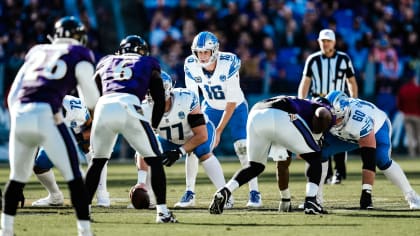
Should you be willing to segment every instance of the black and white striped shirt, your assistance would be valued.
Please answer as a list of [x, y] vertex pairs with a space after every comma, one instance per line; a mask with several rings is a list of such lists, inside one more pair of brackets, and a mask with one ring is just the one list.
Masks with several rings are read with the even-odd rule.
[[335, 90], [346, 91], [346, 80], [354, 76], [355, 72], [351, 61], [349, 56], [345, 53], [340, 51], [336, 51], [333, 56], [329, 58], [324, 55], [319, 51], [312, 54], [307, 58], [303, 72], [303, 75], [312, 79], [311, 88], [311, 93], [313, 97], [320, 96], [325, 96], [329, 91]]

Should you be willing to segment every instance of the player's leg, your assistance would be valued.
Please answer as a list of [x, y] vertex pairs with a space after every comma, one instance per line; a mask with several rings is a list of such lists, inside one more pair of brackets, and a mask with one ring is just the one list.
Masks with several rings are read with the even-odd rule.
[[[234, 146], [235, 152], [239, 159], [242, 167], [248, 166], [248, 161], [246, 140], [247, 136], [246, 130], [246, 126], [248, 117], [248, 107], [246, 103], [243, 103], [237, 107], [234, 112], [231, 119], [230, 118], [229, 126], [232, 138], [234, 141]], [[262, 206], [262, 201], [261, 194], [259, 191], [258, 182], [258, 178], [252, 178], [248, 183], [250, 192], [249, 193], [249, 199], [247, 203], [247, 207], [257, 208]]]
[[106, 103], [107, 97], [101, 97], [96, 105], [93, 123], [91, 133], [91, 157], [92, 159], [86, 174], [86, 184], [88, 191], [90, 204], [91, 203], [99, 184], [103, 169], [110, 158], [118, 137], [118, 133], [126, 123], [128, 115], [126, 111], [121, 105], [120, 103]]
[[273, 133], [272, 124], [270, 121], [271, 116], [260, 113], [256, 111], [251, 111], [246, 130], [248, 134], [247, 142], [248, 148], [249, 161], [247, 166], [241, 169], [229, 180], [225, 186], [217, 191], [209, 208], [210, 214], [221, 214], [227, 201], [232, 193], [235, 190], [252, 179], [256, 177], [264, 171], [267, 160], [269, 148], [271, 144], [271, 140], [269, 138], [274, 135], [267, 135]]
[[152, 188], [156, 198], [156, 208], [157, 212], [156, 223], [175, 223], [177, 220], [167, 207], [166, 202], [166, 177], [160, 156], [162, 151], [158, 141], [149, 123], [144, 121], [133, 118], [129, 118], [126, 123], [124, 130], [122, 130], [122, 135], [135, 150], [144, 157], [144, 161], [148, 164], [150, 168], [151, 182]]
[[48, 192], [48, 196], [44, 198], [39, 199], [31, 204], [33, 206], [37, 206], [41, 207], [50, 206], [61, 206], [64, 202], [64, 198], [62, 192], [61, 192], [57, 183], [55, 177], [54, 173], [52, 169], [53, 165], [49, 159], [44, 149], [42, 147], [38, 152], [33, 169], [36, 176], [42, 185], [45, 187]]
[[[77, 226], [79, 234], [82, 234], [86, 232], [91, 232], [90, 225], [89, 203], [88, 192], [84, 183], [82, 172], [80, 168], [78, 149], [75, 138], [69, 128], [63, 123], [59, 123], [56, 125], [45, 124], [43, 130], [47, 133], [45, 141], [42, 144], [51, 161], [61, 173], [69, 188], [71, 201], [72, 205], [75, 210], [77, 218]], [[63, 150], [67, 150], [64, 153]]]
[[196, 179], [198, 172], [198, 164], [199, 162], [198, 158], [195, 154], [191, 153], [186, 155], [185, 160], [185, 171], [186, 189], [179, 202], [175, 203], [174, 207], [194, 207], [195, 205], [195, 200], [196, 196], [195, 189]]
[[17, 212], [17, 208], [19, 205], [23, 208], [24, 200], [23, 189], [31, 174], [31, 169], [33, 165], [33, 157], [36, 152], [36, 148], [31, 145], [29, 146], [24, 143], [17, 137], [21, 137], [20, 135], [16, 135], [15, 127], [17, 126], [12, 112], [10, 137], [9, 142], [9, 147], [10, 175], [9, 180], [6, 184], [4, 191], [3, 202], [3, 209], [1, 215], [1, 227], [4, 234], [8, 233], [13, 236], [14, 228], [14, 220]]
[[419, 196], [412, 187], [404, 172], [397, 162], [390, 157], [391, 144], [389, 132], [390, 132], [390, 124], [386, 123], [384, 125], [375, 135], [377, 143], [376, 154], [376, 164], [379, 169], [382, 170], [387, 179], [401, 190], [405, 197], [409, 205], [410, 209], [420, 209], [420, 198]]
[[342, 153], [338, 153], [333, 156], [335, 164], [335, 173], [332, 180], [331, 184], [340, 184], [346, 177], [346, 165], [347, 153], [345, 152], [340, 152]]
[[[110, 199], [110, 195], [108, 191], [107, 190], [107, 172], [108, 162], [103, 168], [100, 177], [96, 193], [97, 202], [97, 206], [104, 207], [110, 207], [111, 203]], [[90, 164], [92, 160], [92, 155], [94, 155], [90, 152], [89, 152], [85, 154], [85, 157], [88, 163]]]
[[289, 212], [292, 210], [291, 201], [291, 194], [289, 188], [289, 168], [292, 158], [291, 160], [291, 155], [289, 155], [284, 159], [286, 160], [277, 160], [276, 163], [276, 172], [278, 187], [280, 192], [281, 198], [278, 210], [282, 212]]

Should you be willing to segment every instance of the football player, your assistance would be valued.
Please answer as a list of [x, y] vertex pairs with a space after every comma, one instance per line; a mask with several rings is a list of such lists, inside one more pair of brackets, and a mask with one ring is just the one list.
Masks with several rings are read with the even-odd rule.
[[391, 123], [387, 115], [373, 104], [362, 99], [350, 98], [344, 93], [340, 91], [332, 91], [326, 97], [333, 108], [333, 112], [337, 117], [336, 123], [330, 131], [330, 135], [326, 135], [322, 152], [323, 157], [344, 151], [349, 151], [360, 148], [363, 165], [363, 180], [360, 204], [360, 209], [369, 209], [373, 208], [372, 199], [371, 195], [373, 182], [375, 175], [375, 164], [393, 184], [397, 186], [402, 192], [408, 203], [410, 209], [420, 209], [420, 198], [410, 184], [405, 174], [396, 161], [391, 159]]
[[322, 104], [294, 97], [280, 96], [264, 100], [254, 105], [250, 112], [247, 127], [248, 165], [237, 172], [226, 185], [215, 193], [214, 198], [209, 208], [210, 214], [219, 214], [223, 213], [223, 209], [226, 201], [234, 190], [238, 188], [263, 172], [271, 148], [274, 144], [277, 149], [283, 152], [287, 152], [287, 150], [300, 155], [309, 165], [306, 171], [306, 175], [308, 179], [306, 186], [306, 197], [304, 207], [305, 214], [325, 214], [322, 206], [317, 203], [316, 196], [321, 178], [321, 148], [319, 144], [324, 132], [328, 130], [333, 124], [334, 118], [329, 109]]
[[11, 125], [9, 149], [11, 153], [9, 157], [11, 170], [10, 178], [4, 193], [4, 206], [1, 217], [2, 236], [14, 234], [14, 218], [16, 214], [18, 203], [23, 197], [23, 189], [31, 174], [34, 163], [34, 157], [39, 147], [43, 147], [54, 165], [59, 169], [68, 185], [72, 202], [76, 212], [78, 235], [92, 235], [90, 224], [88, 197], [82, 174], [79, 167], [78, 152], [74, 136], [64, 122], [62, 111], [62, 103], [64, 96], [76, 88], [89, 109], [93, 109], [99, 97], [99, 92], [92, 78], [94, 70], [94, 57], [92, 51], [85, 47], [87, 36], [84, 25], [74, 17], [65, 17], [58, 20], [54, 26], [55, 32], [51, 44], [44, 44], [36, 45], [25, 55], [25, 62], [20, 69], [12, 85], [8, 98], [11, 116]]
[[[91, 138], [92, 162], [86, 174], [86, 183], [91, 201], [97, 188], [102, 170], [110, 158], [118, 136], [120, 133], [134, 149], [142, 155], [151, 169], [151, 184], [156, 197], [157, 223], [176, 223], [176, 219], [166, 206], [166, 178], [161, 159], [161, 150], [153, 130], [157, 128], [163, 116], [165, 107], [165, 93], [161, 77], [161, 70], [158, 60], [149, 56], [149, 48], [144, 39], [136, 35], [129, 35], [122, 40], [115, 55], [109, 55], [101, 59], [96, 68], [95, 79], [103, 92], [95, 109]], [[141, 106], [141, 102], [149, 92], [154, 102], [151, 121], [145, 117]]]
[[[80, 153], [82, 159], [86, 158], [87, 162], [90, 162], [89, 144], [92, 119], [88, 109], [81, 99], [70, 95], [66, 95], [63, 100], [63, 114], [66, 125], [72, 129], [75, 135], [79, 148], [84, 153]], [[32, 206], [42, 207], [49, 206], [61, 206], [64, 202], [64, 197], [57, 184], [55, 178], [54, 173], [52, 170], [53, 165], [49, 159], [48, 156], [43, 148], [41, 148], [35, 160], [35, 164], [33, 169], [38, 179], [48, 192], [48, 196], [40, 199], [32, 203]], [[106, 177], [107, 166], [105, 166], [103, 170], [97, 192], [97, 206], [110, 207], [110, 202], [109, 195], [106, 184]]]
[[[204, 98], [203, 105], [204, 112], [216, 126], [215, 141], [215, 148], [219, 144], [222, 133], [228, 126], [234, 143], [234, 148], [242, 166], [246, 165], [248, 161], [247, 157], [246, 134], [246, 125], [248, 114], [248, 105], [240, 85], [239, 71], [241, 64], [239, 57], [233, 53], [225, 52], [219, 52], [219, 42], [216, 36], [210, 32], [204, 31], [195, 36], [191, 48], [193, 54], [185, 59], [184, 67], [186, 87], [194, 92], [198, 96], [198, 90], [201, 89]], [[261, 195], [258, 189], [258, 184], [257, 177], [249, 181], [249, 200], [246, 205], [249, 207], [262, 207], [262, 202]], [[187, 172], [199, 167], [195, 164], [186, 167]], [[187, 161], [186, 165], [194, 162]]]
[[[164, 152], [164, 158], [163, 162], [166, 166], [170, 166], [177, 160], [185, 155], [194, 154], [194, 158], [198, 158], [208, 176], [217, 190], [226, 184], [222, 168], [219, 161], [212, 152], [215, 135], [215, 128], [213, 124], [201, 111], [198, 98], [196, 94], [189, 90], [184, 88], [176, 88], [172, 89], [173, 85], [171, 77], [167, 73], [162, 71], [162, 78], [165, 90], [166, 103], [164, 115], [156, 130], [161, 145]], [[195, 179], [197, 172], [186, 171], [186, 192], [181, 200], [175, 204], [175, 207], [191, 207], [195, 206], [195, 182], [189, 182], [190, 179]], [[146, 184], [146, 177], [141, 160], [136, 161], [139, 170], [138, 177], [138, 184]], [[146, 110], [150, 110], [153, 105], [151, 100], [147, 100], [143, 106]], [[233, 199], [227, 202], [227, 208], [233, 207]], [[192, 174], [194, 174], [193, 178], [188, 177]], [[141, 158], [137, 154], [136, 159]]]

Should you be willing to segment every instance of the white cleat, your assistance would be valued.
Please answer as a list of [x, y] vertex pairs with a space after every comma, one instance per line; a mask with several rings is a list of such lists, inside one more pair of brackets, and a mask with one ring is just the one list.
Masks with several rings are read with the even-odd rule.
[[260, 192], [253, 190], [249, 192], [249, 200], [246, 206], [250, 208], [258, 208], [263, 206]]
[[410, 209], [415, 210], [420, 209], [420, 196], [413, 190], [406, 194], [405, 199], [407, 200]]
[[190, 207], [194, 207], [195, 205], [195, 193], [191, 191], [187, 190], [181, 198], [182, 199], [173, 206], [175, 207], [186, 208]]
[[98, 191], [96, 195], [97, 197], [97, 204], [95, 205], [102, 207], [110, 207], [111, 204], [109, 192], [105, 191]]
[[58, 192], [60, 193], [53, 194], [49, 194], [47, 197], [43, 198], [40, 199], [32, 203], [32, 206], [39, 207], [58, 206], [62, 206], [64, 203], [64, 198], [62, 192]]

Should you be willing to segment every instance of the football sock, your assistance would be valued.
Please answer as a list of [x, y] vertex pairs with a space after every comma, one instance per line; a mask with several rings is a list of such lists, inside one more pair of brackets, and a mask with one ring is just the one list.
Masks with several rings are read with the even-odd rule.
[[137, 184], [146, 183], [147, 177], [147, 171], [143, 170], [138, 170], [138, 175]]
[[56, 182], [55, 175], [54, 177], [54, 173], [51, 168], [50, 170], [41, 174], [36, 174], [36, 176], [40, 182], [47, 190], [50, 194], [55, 194], [60, 193], [60, 191], [59, 187]]
[[392, 164], [385, 170], [383, 170], [384, 175], [405, 194], [406, 193], [412, 191], [412, 188], [405, 174], [397, 162], [393, 161], [392, 160]]
[[306, 185], [306, 196], [308, 197], [312, 197], [316, 196], [316, 195], [318, 191], [318, 185], [314, 184], [316, 183], [308, 182]]
[[196, 155], [190, 154], [188, 155], [187, 156], [185, 162], [186, 182], [186, 190], [189, 191], [195, 192], [196, 176], [197, 178], [198, 170], [198, 157], [197, 159]]
[[218, 160], [213, 154], [212, 156], [205, 160], [206, 161], [201, 162], [205, 171], [212, 182], [215, 186], [217, 190], [226, 184], [223, 171], [219, 161]]
[[107, 164], [105, 164], [102, 170], [99, 181], [97, 191], [107, 191]]

